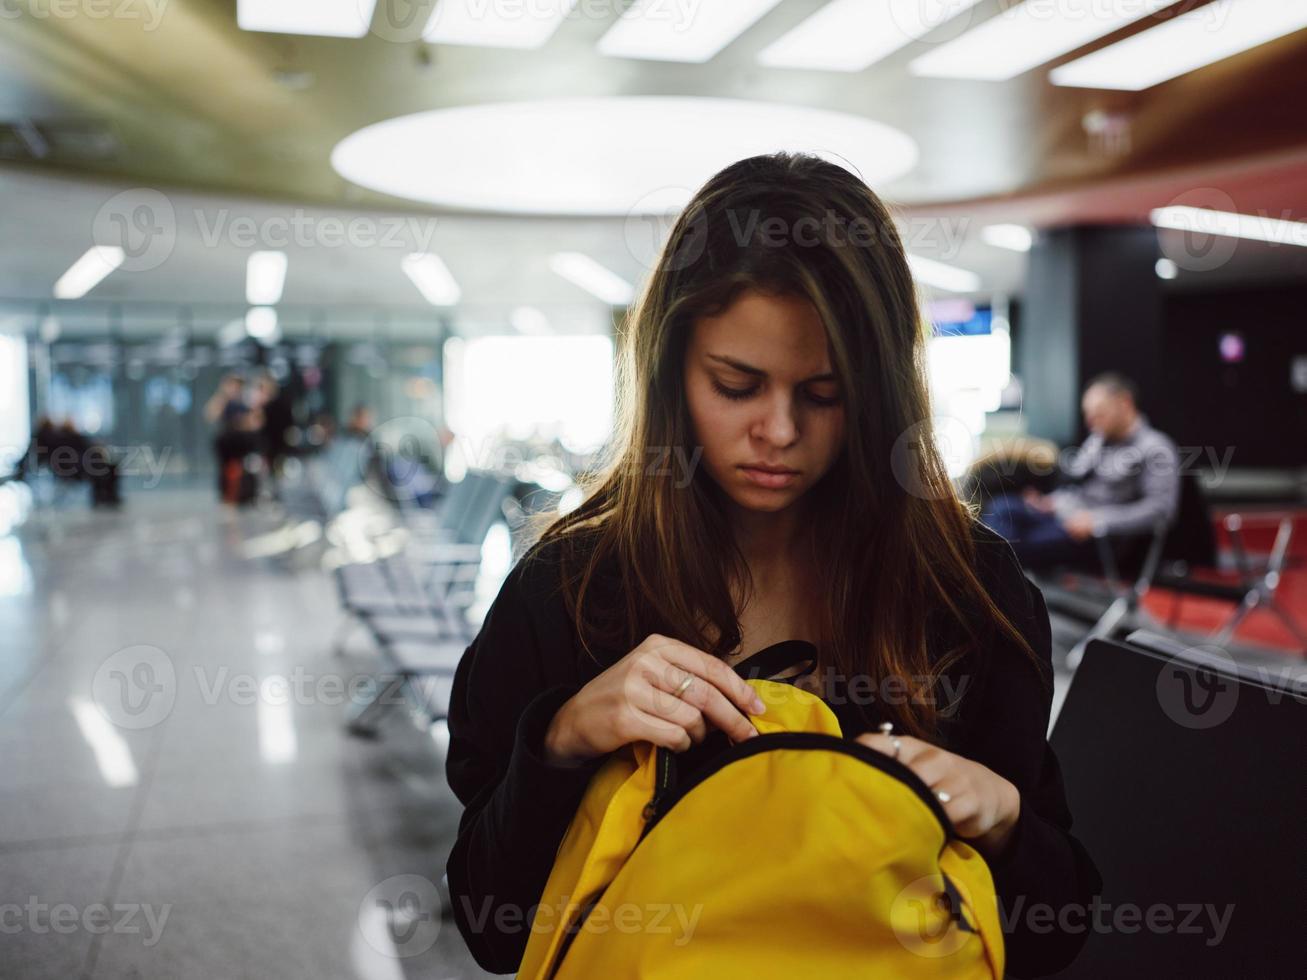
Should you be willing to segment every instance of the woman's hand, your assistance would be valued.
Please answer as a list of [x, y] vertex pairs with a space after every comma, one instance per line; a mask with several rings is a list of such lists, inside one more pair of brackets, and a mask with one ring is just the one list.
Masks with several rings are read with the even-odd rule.
[[[752, 688], [721, 660], [667, 636], [652, 634], [627, 655], [593, 679], [559, 709], [545, 734], [545, 757], [553, 764], [574, 765], [636, 741], [646, 741], [681, 752], [704, 739], [709, 721], [737, 743], [758, 734], [744, 713], [762, 714], [765, 706]], [[688, 675], [690, 683], [678, 697], [677, 692]]]
[[891, 757], [895, 755], [893, 740], [900, 742], [898, 760], [914, 772], [936, 795], [946, 794], [940, 802], [961, 837], [970, 841], [987, 857], [992, 859], [1001, 854], [1009, 841], [1019, 813], [1021, 794], [1011, 782], [984, 766], [913, 737], [865, 733], [856, 738], [857, 742]]

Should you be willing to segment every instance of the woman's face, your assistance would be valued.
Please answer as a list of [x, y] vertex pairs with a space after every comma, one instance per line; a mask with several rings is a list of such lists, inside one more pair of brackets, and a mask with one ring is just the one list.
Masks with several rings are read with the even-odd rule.
[[693, 328], [685, 359], [685, 389], [697, 444], [703, 447], [701, 463], [724, 492], [738, 505], [751, 511], [774, 512], [788, 508], [821, 479], [837, 459], [843, 445], [844, 407], [838, 382], [833, 375], [826, 334], [817, 311], [805, 297], [771, 295], [749, 289], [720, 315], [700, 318]]

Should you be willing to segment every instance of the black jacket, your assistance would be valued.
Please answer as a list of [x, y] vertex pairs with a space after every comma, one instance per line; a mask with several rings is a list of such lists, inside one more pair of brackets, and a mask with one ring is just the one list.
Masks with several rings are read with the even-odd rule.
[[[532, 905], [539, 901], [564, 833], [602, 757], [575, 768], [552, 766], [543, 759], [543, 736], [557, 709], [589, 680], [629, 651], [613, 651], [602, 667], [581, 656], [579, 642], [558, 590], [557, 547], [535, 547], [509, 573], [478, 634], [461, 659], [454, 678], [449, 715], [448, 783], [465, 807], [447, 869], [456, 923], [476, 961], [489, 972], [508, 973], [517, 970], [528, 939]], [[1070, 905], [1086, 908], [1102, 884], [1092, 860], [1070, 831], [1071, 822], [1058, 762], [1046, 740], [1052, 697], [1027, 655], [1009, 641], [969, 655], [948, 672], [952, 690], [962, 692], [960, 705], [940, 740], [944, 748], [983, 764], [1011, 781], [1022, 794], [1021, 812], [1009, 847], [991, 866], [1002, 914], [1016, 918], [1004, 923], [1009, 974], [1019, 977], [1044, 975], [1065, 966], [1081, 948], [1086, 933], [1065, 933], [1048, 925], [1057, 909]], [[1047, 668], [1051, 644], [1049, 620], [1041, 592], [1026, 579], [1008, 543], [976, 523], [977, 571], [996, 602], [1020, 629]], [[873, 728], [877, 719], [874, 703], [859, 716], [833, 704], [848, 737]], [[753, 657], [736, 666], [743, 674]]]

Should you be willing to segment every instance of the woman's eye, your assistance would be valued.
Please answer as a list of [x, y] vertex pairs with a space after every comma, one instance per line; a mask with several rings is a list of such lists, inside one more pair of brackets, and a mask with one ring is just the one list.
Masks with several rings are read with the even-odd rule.
[[737, 389], [728, 387], [713, 379], [712, 384], [716, 392], [724, 397], [734, 400], [741, 400], [749, 397], [756, 393], [756, 388]]
[[831, 407], [839, 404], [841, 399], [837, 396], [824, 396], [811, 392], [807, 392], [806, 396], [812, 404], [823, 407]]

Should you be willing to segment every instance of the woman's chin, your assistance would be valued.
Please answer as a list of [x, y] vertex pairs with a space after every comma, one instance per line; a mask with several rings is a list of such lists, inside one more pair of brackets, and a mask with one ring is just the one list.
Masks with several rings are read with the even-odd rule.
[[786, 510], [801, 496], [801, 492], [791, 488], [780, 490], [771, 490], [755, 487], [741, 487], [734, 490], [731, 495], [732, 499], [737, 505], [746, 510], [763, 513], [772, 513]]

